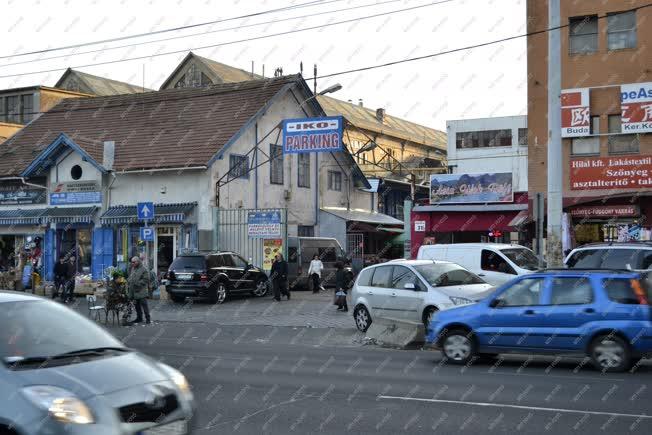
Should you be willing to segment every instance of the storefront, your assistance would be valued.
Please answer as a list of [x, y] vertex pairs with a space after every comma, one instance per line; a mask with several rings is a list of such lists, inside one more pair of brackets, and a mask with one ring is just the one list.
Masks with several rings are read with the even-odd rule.
[[140, 228], [144, 226], [144, 222], [138, 220], [136, 206], [118, 206], [110, 207], [101, 217], [101, 222], [105, 230], [110, 230], [114, 238], [113, 247], [115, 254], [116, 266], [123, 268], [127, 267], [129, 258], [136, 255], [142, 255], [146, 257], [149, 265], [160, 275], [166, 272], [169, 266], [179, 253], [185, 250], [197, 250], [197, 225], [195, 213], [196, 203], [177, 203], [175, 204], [154, 204], [154, 218], [147, 224], [155, 229], [153, 240], [146, 242], [141, 239]]
[[[8, 289], [14, 289], [16, 284], [24, 282], [26, 287], [30, 285], [33, 272], [41, 273], [43, 262], [43, 240], [45, 229], [41, 224], [41, 219], [44, 209], [2, 209], [0, 213], [0, 276], [1, 288]], [[23, 280], [23, 270], [27, 270], [25, 280]]]

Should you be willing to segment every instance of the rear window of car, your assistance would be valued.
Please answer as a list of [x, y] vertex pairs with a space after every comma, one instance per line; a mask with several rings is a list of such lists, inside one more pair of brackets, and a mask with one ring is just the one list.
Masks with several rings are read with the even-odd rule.
[[640, 261], [640, 250], [636, 249], [619, 248], [617, 249], [585, 249], [577, 251], [568, 259], [567, 266], [571, 268], [589, 268], [612, 269], [626, 269], [628, 266], [632, 269], [639, 269], [643, 268]]
[[182, 269], [191, 270], [203, 270], [205, 267], [205, 258], [202, 256], [181, 256], [176, 258], [173, 262], [170, 267], [171, 270], [184, 270]]
[[603, 280], [604, 287], [608, 297], [612, 301], [621, 304], [633, 304], [631, 305], [647, 304], [650, 299], [651, 293], [648, 280], [644, 279], [637, 280], [622, 278], [612, 278]]

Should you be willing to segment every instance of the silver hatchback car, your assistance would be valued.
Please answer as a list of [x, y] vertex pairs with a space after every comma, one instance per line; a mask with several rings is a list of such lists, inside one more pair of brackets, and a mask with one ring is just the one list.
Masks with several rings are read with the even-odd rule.
[[0, 434], [22, 435], [31, 434], [127, 434], [134, 435], [163, 434], [178, 435], [190, 433], [194, 415], [194, 401], [188, 381], [179, 371], [128, 348], [98, 325], [66, 307], [43, 298], [14, 292], [0, 292], [0, 429]]

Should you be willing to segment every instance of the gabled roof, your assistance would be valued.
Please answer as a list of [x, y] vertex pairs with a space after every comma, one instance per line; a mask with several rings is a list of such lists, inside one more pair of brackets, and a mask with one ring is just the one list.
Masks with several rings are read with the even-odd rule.
[[6, 141], [0, 150], [0, 176], [17, 175], [22, 172], [63, 133], [95, 160], [101, 161], [103, 142], [108, 140], [115, 141], [114, 171], [126, 170], [206, 166], [217, 152], [227, 143], [255, 116], [260, 114], [276, 95], [283, 95], [282, 91], [298, 85], [310, 92], [299, 75], [198, 88], [184, 88], [145, 93], [103, 97], [71, 99], [64, 99], [49, 111], [43, 114]]
[[189, 52], [186, 56], [163, 83], [159, 89], [162, 90], [173, 87], [175, 83], [171, 83], [172, 79], [176, 76], [179, 71], [185, 69], [188, 64], [192, 61], [201, 63], [207, 68], [209, 77], [214, 84], [239, 82], [258, 79], [262, 79], [262, 76], [234, 67]]
[[57, 82], [54, 88], [66, 89], [62, 87], [66, 79], [71, 78], [75, 79], [79, 81], [79, 89], [71, 89], [75, 91], [84, 92], [94, 95], [103, 96], [139, 93], [153, 91], [142, 86], [135, 85], [86, 73], [68, 68]]
[[32, 161], [26, 169], [22, 171], [20, 175], [24, 177], [29, 177], [39, 175], [43, 169], [47, 169], [63, 154], [70, 149], [78, 153], [87, 161], [103, 173], [107, 170], [100, 165], [103, 153], [102, 144], [95, 141], [89, 140], [79, 137], [75, 141], [62, 132], [51, 144], [41, 151], [37, 158]]
[[380, 122], [376, 116], [376, 111], [356, 104], [350, 103], [324, 95], [321, 95], [316, 97], [328, 116], [343, 115], [350, 123], [359, 128], [388, 136], [392, 136], [397, 138], [432, 147], [445, 151], [447, 150], [447, 137], [445, 132], [437, 130], [418, 124], [387, 114], [384, 115], [384, 122]]

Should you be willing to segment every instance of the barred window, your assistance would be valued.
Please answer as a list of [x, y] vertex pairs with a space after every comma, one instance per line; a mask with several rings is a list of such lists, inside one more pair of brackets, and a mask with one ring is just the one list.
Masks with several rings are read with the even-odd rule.
[[334, 191], [341, 191], [342, 189], [342, 173], [338, 171], [328, 171], [328, 189]]
[[248, 156], [236, 155], [231, 154], [230, 157], [230, 165], [228, 179], [234, 179], [238, 178], [249, 179], [249, 161]]
[[283, 165], [284, 161], [283, 154], [283, 150], [282, 145], [270, 144], [269, 148], [270, 168], [270, 184], [284, 184], [284, 178]]
[[298, 187], [310, 188], [310, 154], [306, 153], [298, 154]]

